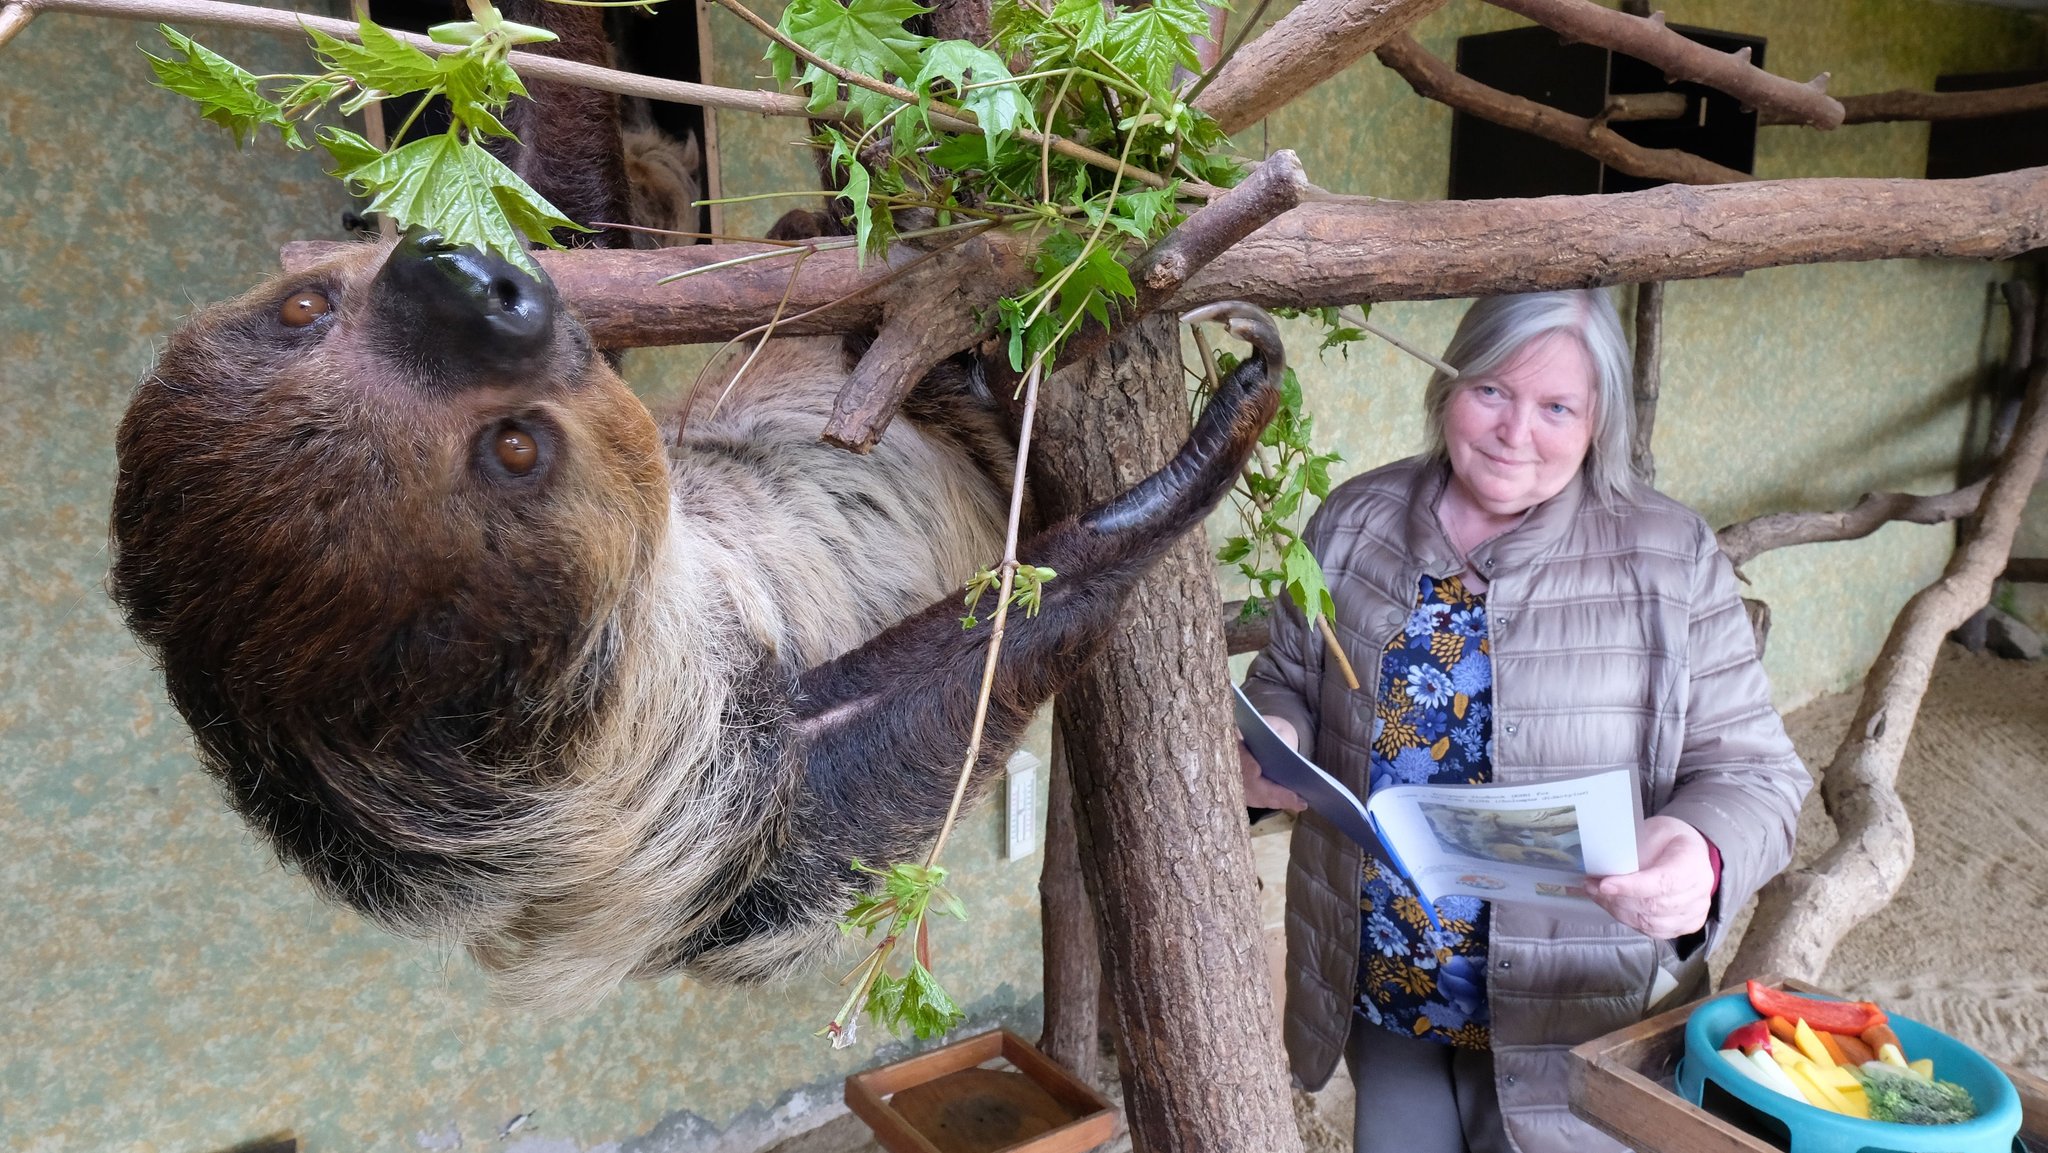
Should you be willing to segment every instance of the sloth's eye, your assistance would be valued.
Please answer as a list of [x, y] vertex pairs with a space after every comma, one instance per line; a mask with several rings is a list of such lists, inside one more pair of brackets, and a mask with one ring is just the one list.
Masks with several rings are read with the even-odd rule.
[[286, 299], [280, 307], [279, 320], [287, 326], [297, 328], [306, 327], [331, 311], [331, 304], [326, 294], [316, 291], [309, 290], [296, 293]]
[[533, 436], [525, 430], [516, 426], [506, 426], [499, 429], [495, 435], [492, 446], [499, 464], [508, 472], [515, 476], [528, 475], [540, 461], [539, 447]]

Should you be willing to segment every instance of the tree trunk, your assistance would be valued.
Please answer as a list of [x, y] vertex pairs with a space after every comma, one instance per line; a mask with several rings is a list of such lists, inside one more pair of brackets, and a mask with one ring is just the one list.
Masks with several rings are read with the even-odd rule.
[[[1244, 1149], [1290, 1153], [1300, 1149], [1266, 973], [1241, 787], [1227, 737], [1226, 665], [1211, 558], [1203, 535], [1195, 532], [1174, 547], [1129, 600], [1123, 625], [1082, 678], [1061, 695], [1081, 854], [1104, 942], [1104, 976], [1114, 993], [1128, 1116], [1137, 1147], [1151, 1152]], [[1048, 517], [1062, 516], [1121, 492], [1169, 457], [1189, 430], [1176, 325], [1168, 315], [1141, 321], [1108, 350], [1056, 376], [1042, 393], [1035, 487]]]
[[1048, 805], [1040, 888], [1043, 953], [1044, 1026], [1038, 1048], [1086, 1083], [1096, 1084], [1099, 1060], [1099, 997], [1101, 986], [1100, 946], [1092, 908], [1084, 882], [1078, 850], [1070, 766], [1065, 735], [1070, 722], [1064, 704], [1055, 701], [1048, 775]]

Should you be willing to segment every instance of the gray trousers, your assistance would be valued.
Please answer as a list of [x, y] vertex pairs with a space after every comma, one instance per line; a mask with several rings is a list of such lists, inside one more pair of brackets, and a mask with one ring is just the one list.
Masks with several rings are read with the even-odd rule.
[[1354, 1146], [1356, 1153], [1510, 1153], [1494, 1084], [1492, 1053], [1400, 1036], [1356, 1017], [1346, 1047], [1346, 1059], [1356, 1091]]

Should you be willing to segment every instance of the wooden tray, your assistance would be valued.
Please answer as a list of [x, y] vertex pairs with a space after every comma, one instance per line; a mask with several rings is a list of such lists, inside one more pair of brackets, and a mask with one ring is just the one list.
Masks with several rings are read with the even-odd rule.
[[[1778, 1147], [1685, 1100], [1671, 1088], [1676, 1067], [1684, 1052], [1684, 1027], [1696, 1001], [1573, 1048], [1568, 1055], [1570, 1105], [1575, 1114], [1632, 1148], [1659, 1153], [1776, 1153]], [[2048, 1153], [2048, 1081], [1997, 1061], [2017, 1089], [2023, 1106], [2020, 1136], [2026, 1146]], [[1826, 991], [1798, 981], [1766, 978], [1765, 983], [1796, 992], [1828, 995]]]
[[[1086, 1153], [1110, 1139], [1116, 1116], [1107, 1100], [1010, 1031], [996, 1030], [848, 1077], [845, 1089], [845, 1103], [872, 1128], [879, 1143], [891, 1153]], [[998, 1058], [1013, 1066], [1015, 1071], [981, 1067]]]

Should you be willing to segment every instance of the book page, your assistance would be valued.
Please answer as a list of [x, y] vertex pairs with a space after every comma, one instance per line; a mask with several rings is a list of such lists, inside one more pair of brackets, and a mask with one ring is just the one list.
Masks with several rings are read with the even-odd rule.
[[1537, 783], [1473, 785], [1397, 785], [1373, 791], [1366, 806], [1380, 832], [1428, 900], [1454, 895], [1595, 909], [1583, 888], [1585, 877], [1635, 872], [1638, 867], [1636, 773], [1618, 769]]

